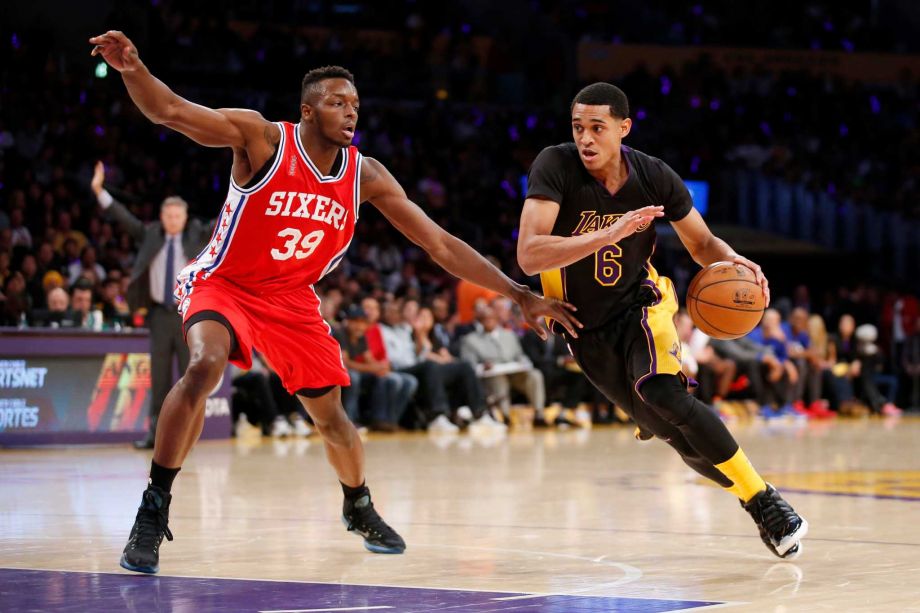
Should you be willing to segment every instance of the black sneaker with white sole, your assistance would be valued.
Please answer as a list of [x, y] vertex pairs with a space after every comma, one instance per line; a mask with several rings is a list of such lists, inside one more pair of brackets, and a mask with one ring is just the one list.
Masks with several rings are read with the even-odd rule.
[[142, 496], [142, 501], [119, 565], [128, 570], [144, 573], [153, 574], [158, 572], [159, 547], [164, 537], [170, 541], [174, 540], [168, 525], [168, 517], [171, 494], [160, 488], [150, 484]]
[[772, 485], [767, 484], [767, 489], [759, 493], [747, 503], [741, 503], [742, 507], [751, 515], [758, 527], [761, 538], [770, 551], [782, 559], [792, 559], [798, 556], [802, 550], [800, 540], [806, 536], [808, 529], [808, 522], [796, 513], [792, 508], [780, 495]]
[[344, 504], [342, 520], [348, 530], [363, 537], [365, 548], [373, 553], [394, 554], [400, 554], [405, 551], [406, 545], [402, 537], [385, 522], [375, 510], [369, 494], [359, 497], [355, 502], [351, 503], [346, 499]]

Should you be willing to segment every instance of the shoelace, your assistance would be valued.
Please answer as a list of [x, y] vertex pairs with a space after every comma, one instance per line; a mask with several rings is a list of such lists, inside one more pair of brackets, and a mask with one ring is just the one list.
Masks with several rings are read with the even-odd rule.
[[349, 523], [348, 528], [349, 531], [357, 531], [366, 533], [371, 536], [386, 539], [393, 538], [397, 535], [394, 530], [388, 526], [374, 509], [372, 502], [366, 506], [359, 508], [353, 508], [350, 514], [351, 516], [347, 518]]
[[791, 518], [795, 516], [795, 513], [789, 504], [781, 498], [771, 493], [767, 499], [761, 504], [761, 512], [765, 526], [771, 533], [785, 526]]
[[168, 526], [168, 515], [165, 507], [158, 507], [152, 492], [144, 492], [144, 511], [138, 519], [138, 529], [135, 536], [135, 540], [138, 546], [148, 545], [157, 548], [164, 535], [168, 541], [173, 541], [173, 535]]

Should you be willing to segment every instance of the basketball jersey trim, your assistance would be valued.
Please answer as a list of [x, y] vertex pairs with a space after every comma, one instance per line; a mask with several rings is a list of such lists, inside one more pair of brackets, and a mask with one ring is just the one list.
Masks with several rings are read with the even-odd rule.
[[229, 248], [229, 245], [239, 226], [238, 221], [246, 204], [246, 195], [242, 194], [238, 202], [232, 218], [231, 218], [229, 231], [225, 238], [220, 251], [212, 264], [204, 268], [204, 272], [210, 272], [217, 268], [222, 262]]
[[244, 188], [238, 185], [234, 179], [231, 172], [230, 181], [232, 188], [242, 194], [250, 194], [256, 191], [265, 185], [272, 178], [279, 167], [284, 156], [284, 150], [286, 138], [284, 126], [279, 122], [272, 122], [280, 129], [281, 137], [276, 150], [274, 163], [270, 169], [260, 181], [250, 188]]
[[[360, 153], [356, 153], [356, 167], [353, 191], [354, 196], [353, 201], [354, 223], [357, 224], [358, 214], [358, 210], [360, 203], [360, 174], [363, 157]], [[346, 254], [354, 237], [355, 228], [353, 228], [351, 237], [341, 250], [335, 254], [321, 274], [320, 279], [324, 277], [338, 266]]]
[[335, 176], [329, 175], [323, 175], [312, 161], [301, 141], [300, 136], [299, 123], [294, 125], [294, 138], [296, 147], [302, 158], [317, 180], [323, 183], [329, 183], [339, 181], [345, 176], [349, 161], [349, 147], [342, 148], [343, 158], [338, 172]]
[[363, 161], [363, 157], [360, 153], [356, 152], [356, 164], [354, 186], [353, 192], [354, 196], [354, 218], [356, 223], [359, 216], [359, 208], [362, 201], [360, 197], [361, 175], [361, 169]]

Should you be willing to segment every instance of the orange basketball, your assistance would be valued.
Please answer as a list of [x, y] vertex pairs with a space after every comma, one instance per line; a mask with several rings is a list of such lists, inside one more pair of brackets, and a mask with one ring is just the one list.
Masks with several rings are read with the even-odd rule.
[[748, 267], [724, 261], [711, 264], [697, 274], [692, 281], [688, 289], [686, 303], [689, 314], [697, 327], [711, 337], [725, 340], [739, 338], [750, 332], [761, 320], [765, 307], [765, 297], [761, 286], [756, 282], [754, 274]]

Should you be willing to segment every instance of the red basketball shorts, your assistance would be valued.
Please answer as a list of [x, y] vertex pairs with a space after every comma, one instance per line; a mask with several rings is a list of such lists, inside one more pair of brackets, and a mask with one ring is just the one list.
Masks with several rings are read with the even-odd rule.
[[292, 394], [302, 389], [349, 385], [349, 376], [343, 363], [341, 350], [329, 327], [320, 315], [319, 298], [311, 286], [289, 293], [260, 295], [213, 276], [208, 280], [194, 283], [182, 304], [183, 323], [187, 322], [198, 314], [200, 319], [209, 319], [205, 311], [217, 312], [231, 325], [237, 344], [231, 351], [230, 362], [246, 370], [252, 367], [252, 352], [254, 348], [264, 356], [272, 369], [278, 374], [287, 390]]

